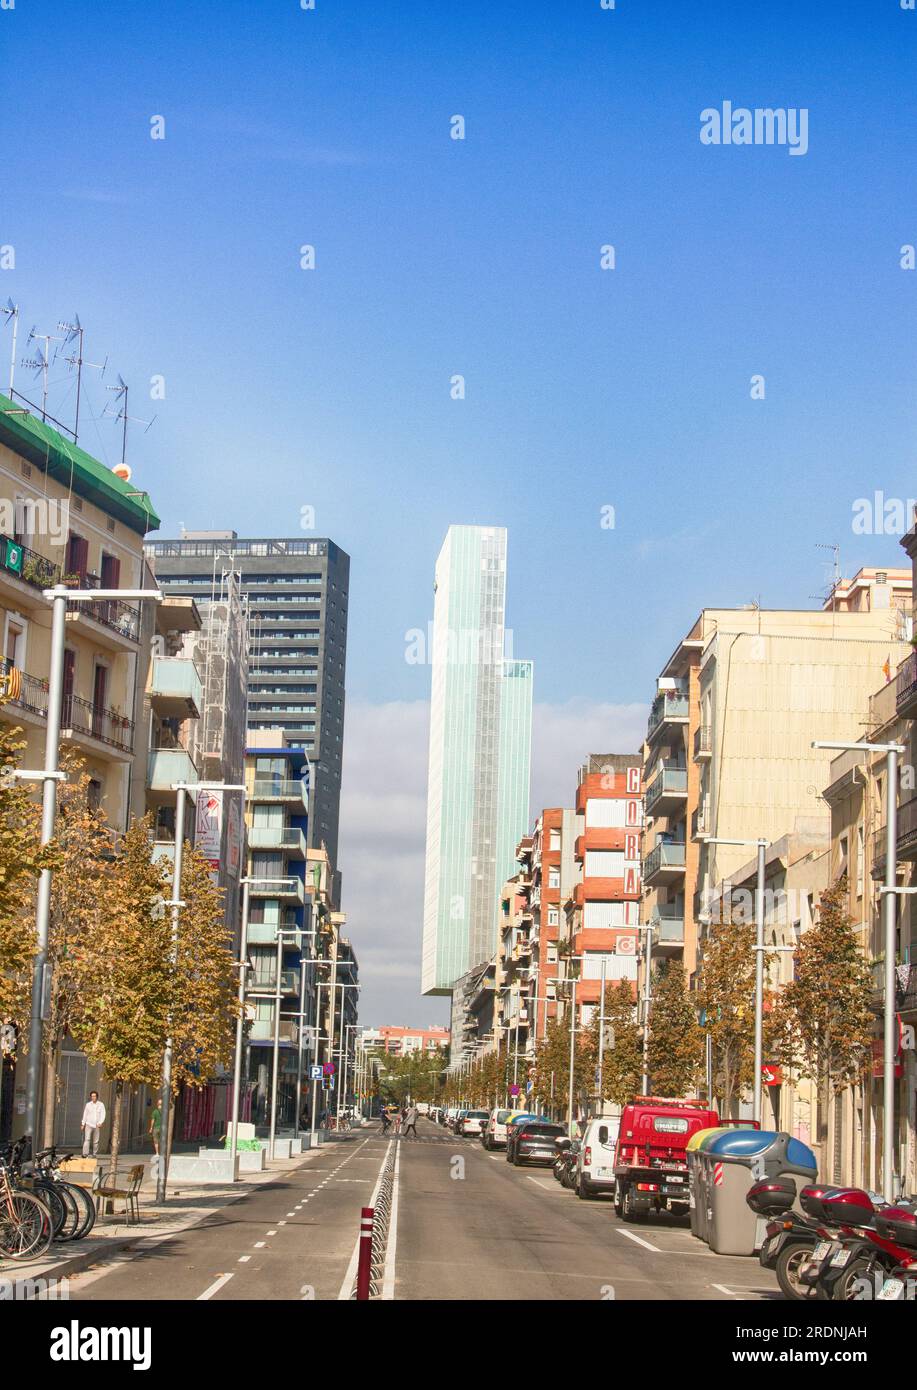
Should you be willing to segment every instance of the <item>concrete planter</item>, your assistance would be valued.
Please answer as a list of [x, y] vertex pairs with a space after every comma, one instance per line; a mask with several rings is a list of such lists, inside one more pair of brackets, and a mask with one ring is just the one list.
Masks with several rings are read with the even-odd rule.
[[169, 1164], [169, 1180], [173, 1183], [230, 1183], [234, 1181], [233, 1166], [229, 1155], [222, 1151], [210, 1150], [210, 1154], [218, 1154], [217, 1158], [200, 1155], [173, 1155]]
[[[238, 1171], [243, 1172], [253, 1172], [264, 1171], [266, 1165], [264, 1149], [257, 1150], [238, 1150]], [[213, 1160], [229, 1161], [228, 1151], [224, 1149], [201, 1149], [198, 1157]]]

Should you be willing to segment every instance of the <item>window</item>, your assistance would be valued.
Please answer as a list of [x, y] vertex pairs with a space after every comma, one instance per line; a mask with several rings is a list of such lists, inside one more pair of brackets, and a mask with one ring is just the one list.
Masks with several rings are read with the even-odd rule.
[[553, 851], [557, 851], [561, 849], [561, 831], [558, 829], [551, 829], [549, 832], [549, 849]]
[[560, 870], [558, 866], [550, 866], [548, 873], [548, 887], [552, 889], [559, 889], [560, 885]]
[[624, 852], [615, 850], [590, 850], [586, 849], [584, 873], [586, 877], [609, 878], [622, 878], [624, 874]]
[[559, 926], [559, 909], [555, 906], [549, 906], [547, 916], [547, 922], [548, 926]]

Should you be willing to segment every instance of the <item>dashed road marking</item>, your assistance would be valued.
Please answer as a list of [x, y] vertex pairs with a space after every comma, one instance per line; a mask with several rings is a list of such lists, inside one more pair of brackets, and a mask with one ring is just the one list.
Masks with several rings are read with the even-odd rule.
[[196, 1301], [207, 1301], [233, 1277], [233, 1273], [224, 1273], [217, 1278], [198, 1298]]
[[239, 1258], [238, 1262], [242, 1263], [250, 1261], [251, 1257], [250, 1255], [244, 1255]]
[[620, 1234], [637, 1243], [654, 1253], [671, 1253], [673, 1252], [664, 1251], [632, 1232], [617, 1228]]

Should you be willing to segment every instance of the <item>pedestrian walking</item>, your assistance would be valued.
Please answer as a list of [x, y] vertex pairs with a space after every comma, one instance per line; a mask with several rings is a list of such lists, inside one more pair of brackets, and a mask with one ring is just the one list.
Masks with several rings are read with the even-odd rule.
[[382, 1125], [381, 1134], [386, 1134], [391, 1127], [391, 1117], [386, 1107], [383, 1107], [380, 1112]]
[[149, 1131], [151, 1136], [155, 1155], [159, 1155], [160, 1151], [162, 1124], [162, 1110], [158, 1101], [153, 1103], [153, 1107], [151, 1115], [151, 1121]]
[[403, 1133], [404, 1137], [407, 1137], [408, 1132], [412, 1131], [415, 1138], [417, 1137], [416, 1124], [418, 1116], [418, 1110], [416, 1105], [412, 1104], [405, 1110]]
[[83, 1112], [82, 1120], [83, 1144], [82, 1151], [83, 1157], [95, 1156], [98, 1154], [101, 1130], [106, 1118], [106, 1112], [104, 1104], [100, 1100], [97, 1091], [91, 1091]]

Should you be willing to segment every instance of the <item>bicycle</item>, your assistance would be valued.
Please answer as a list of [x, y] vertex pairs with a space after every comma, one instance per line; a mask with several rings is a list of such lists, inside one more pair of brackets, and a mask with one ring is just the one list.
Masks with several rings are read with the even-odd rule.
[[36, 1154], [35, 1162], [42, 1182], [48, 1182], [61, 1194], [66, 1202], [71, 1202], [75, 1205], [76, 1217], [72, 1227], [68, 1225], [66, 1233], [58, 1233], [57, 1240], [79, 1240], [85, 1238], [94, 1226], [97, 1214], [96, 1207], [89, 1192], [78, 1184], [69, 1182], [61, 1177], [60, 1164], [69, 1160], [73, 1156], [68, 1153], [58, 1155], [55, 1145]]
[[41, 1255], [50, 1247], [54, 1234], [53, 1218], [49, 1207], [34, 1194], [18, 1187], [14, 1181], [15, 1175], [8, 1158], [11, 1152], [10, 1148], [0, 1154], [0, 1258], [25, 1259]]
[[31, 1136], [25, 1136], [7, 1147], [5, 1153], [11, 1178], [15, 1188], [32, 1192], [50, 1211], [52, 1223], [52, 1239], [67, 1239], [77, 1225], [77, 1210], [75, 1201], [55, 1188], [54, 1184], [30, 1171], [27, 1175], [23, 1167], [31, 1161]]

